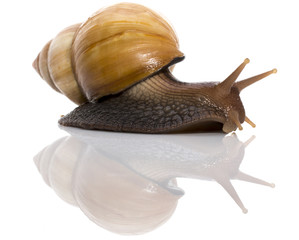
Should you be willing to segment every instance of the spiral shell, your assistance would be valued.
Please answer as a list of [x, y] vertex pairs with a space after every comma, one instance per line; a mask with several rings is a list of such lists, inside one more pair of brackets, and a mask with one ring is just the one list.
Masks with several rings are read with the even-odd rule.
[[183, 57], [183, 53], [179, 52], [179, 47], [178, 40], [172, 27], [160, 16], [151, 10], [141, 5], [129, 3], [121, 3], [100, 10], [93, 15], [85, 22], [81, 25], [77, 24], [65, 29], [61, 32], [50, 42], [43, 49], [33, 64], [38, 73], [55, 89], [61, 92], [78, 105], [88, 101], [94, 101], [106, 95], [118, 93], [156, 72], [177, 58]]

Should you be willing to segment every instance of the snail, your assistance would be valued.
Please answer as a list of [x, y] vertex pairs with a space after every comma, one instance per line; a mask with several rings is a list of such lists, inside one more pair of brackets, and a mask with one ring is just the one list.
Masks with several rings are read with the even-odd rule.
[[245, 110], [239, 95], [243, 89], [277, 71], [274, 69], [244, 80], [235, 82], [250, 59], [246, 59], [222, 82], [187, 83], [177, 80], [171, 73], [173, 65], [183, 60], [185, 55], [179, 50], [178, 39], [173, 29], [163, 18], [153, 11], [141, 5], [130, 3], [120, 3], [100, 10], [91, 16], [88, 20], [81, 24], [76, 24], [65, 29], [52, 40], [46, 44], [33, 63], [33, 66], [43, 79], [55, 90], [62, 93], [79, 106], [70, 113], [60, 119], [58, 124], [88, 129], [93, 129], [126, 132], [153, 133], [165, 133], [185, 131], [211, 130], [216, 129], [228, 133], [237, 129], [242, 130], [242, 123], [246, 122], [255, 127], [254, 123], [245, 115]]

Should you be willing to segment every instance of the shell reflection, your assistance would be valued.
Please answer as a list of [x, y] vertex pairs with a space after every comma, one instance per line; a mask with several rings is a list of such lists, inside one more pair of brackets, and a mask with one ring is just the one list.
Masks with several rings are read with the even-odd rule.
[[235, 134], [228, 136], [219, 133], [199, 134], [155, 135], [129, 134], [109, 132], [90, 131], [72, 128], [63, 128], [72, 135], [58, 140], [45, 148], [35, 156], [34, 160], [44, 180], [62, 199], [71, 204], [79, 206], [84, 213], [93, 221], [107, 230], [121, 234], [140, 234], [151, 231], [167, 221], [172, 215], [176, 208], [178, 200], [185, 192], [177, 186], [176, 179], [180, 177], [217, 181], [230, 195], [243, 211], [247, 211], [231, 183], [229, 179], [239, 179], [269, 186], [274, 185], [240, 172], [239, 167], [243, 159], [245, 147], [252, 141], [253, 137], [244, 143], [238, 140]]

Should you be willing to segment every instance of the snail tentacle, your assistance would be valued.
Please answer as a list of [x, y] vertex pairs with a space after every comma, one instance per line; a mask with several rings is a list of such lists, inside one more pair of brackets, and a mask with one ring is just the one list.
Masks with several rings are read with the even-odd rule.
[[273, 70], [268, 71], [258, 75], [242, 80], [236, 83], [235, 82], [235, 86], [239, 89], [240, 92], [247, 87], [260, 80], [272, 74], [273, 74], [277, 73], [277, 69], [273, 69]]
[[222, 82], [218, 85], [220, 90], [224, 92], [224, 94], [229, 94], [230, 90], [234, 83], [237, 79], [238, 77], [245, 67], [250, 61], [247, 57], [240, 66], [234, 71]]

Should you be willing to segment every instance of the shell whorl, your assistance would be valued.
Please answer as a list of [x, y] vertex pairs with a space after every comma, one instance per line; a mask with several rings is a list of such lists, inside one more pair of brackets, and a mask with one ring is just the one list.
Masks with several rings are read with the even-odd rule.
[[54, 89], [59, 91], [79, 105], [87, 101], [95, 101], [100, 98], [107, 95], [118, 93], [156, 72], [170, 63], [176, 58], [183, 57], [183, 53], [178, 50], [179, 48], [178, 40], [174, 31], [170, 25], [160, 16], [151, 10], [141, 5], [129, 3], [121, 3], [100, 10], [94, 14], [82, 24], [77, 24], [65, 29], [61, 32], [50, 42], [44, 48], [35, 61], [34, 66], [43, 79], [45, 79]]
[[79, 87], [72, 69], [71, 53], [72, 49], [71, 48], [73, 39], [75, 34], [79, 28], [80, 24], [76, 24], [62, 30], [53, 40], [49, 41], [46, 45], [42, 50], [33, 64], [34, 67], [43, 79], [55, 90], [67, 96], [70, 100], [79, 105], [87, 101], [84, 95], [81, 91]]

